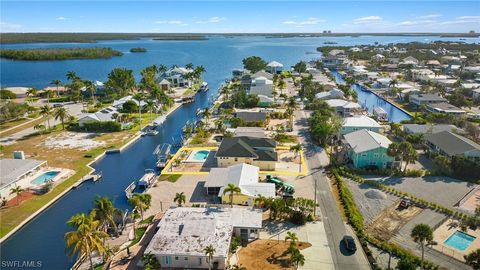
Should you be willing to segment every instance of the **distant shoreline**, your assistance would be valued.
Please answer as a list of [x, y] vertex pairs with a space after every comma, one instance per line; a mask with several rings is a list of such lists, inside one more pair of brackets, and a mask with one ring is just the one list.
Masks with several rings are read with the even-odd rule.
[[480, 37], [480, 33], [0, 33], [0, 44], [42, 43], [95, 43], [104, 40], [137, 40], [146, 38], [156, 40], [183, 40], [187, 41], [192, 40], [208, 40], [208, 36], [223, 36], [227, 37], [242, 36], [263, 36], [267, 38], [280, 38], [303, 37], [344, 37], [349, 36], [353, 37], [368, 36], [428, 36], [447, 37], [470, 38], [476, 38]]

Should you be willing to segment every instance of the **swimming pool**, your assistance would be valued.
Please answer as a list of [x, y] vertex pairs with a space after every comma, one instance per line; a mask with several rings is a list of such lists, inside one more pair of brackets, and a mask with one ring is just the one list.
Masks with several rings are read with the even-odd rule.
[[455, 232], [446, 240], [444, 242], [445, 245], [449, 246], [461, 251], [465, 251], [472, 243], [476, 238], [463, 232], [457, 230], [456, 232]]
[[60, 173], [59, 171], [47, 171], [49, 172], [45, 172], [37, 177], [33, 180], [32, 179], [31, 183], [37, 185], [41, 185], [52, 179]]
[[198, 151], [194, 153], [193, 152], [192, 158], [193, 160], [198, 161], [205, 161], [207, 158], [209, 154], [209, 151], [205, 150], [202, 150]]

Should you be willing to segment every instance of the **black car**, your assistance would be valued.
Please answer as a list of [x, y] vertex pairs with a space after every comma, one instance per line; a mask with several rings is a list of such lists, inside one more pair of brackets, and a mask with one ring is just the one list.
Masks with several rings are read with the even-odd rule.
[[343, 237], [343, 241], [345, 245], [346, 249], [352, 252], [355, 252], [357, 249], [354, 238], [352, 236], [346, 235]]

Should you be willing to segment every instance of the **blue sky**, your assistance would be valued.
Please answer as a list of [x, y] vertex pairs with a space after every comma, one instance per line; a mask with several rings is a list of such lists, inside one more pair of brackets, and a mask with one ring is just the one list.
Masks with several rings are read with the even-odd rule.
[[8, 1], [1, 0], [0, 32], [171, 32], [199, 32], [204, 33], [223, 32], [320, 32], [324, 30], [335, 32], [465, 32], [471, 30], [480, 31], [480, 1], [335, 1], [310, 1], [306, 2], [294, 1], [268, 1], [264, 2], [252, 1], [179, 1], [175, 2], [163, 1], [101, 1]]

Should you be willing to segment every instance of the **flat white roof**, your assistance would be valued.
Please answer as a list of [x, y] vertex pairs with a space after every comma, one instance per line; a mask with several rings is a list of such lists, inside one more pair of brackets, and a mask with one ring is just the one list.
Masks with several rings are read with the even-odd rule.
[[181, 207], [177, 208], [169, 208], [158, 225], [158, 231], [151, 240], [145, 251], [147, 253], [163, 255], [190, 256], [205, 256], [203, 249], [211, 244], [214, 247], [215, 251], [214, 257], [227, 257], [230, 243], [234, 227], [247, 228], [261, 228], [262, 222], [262, 214], [259, 209], [241, 208], [196, 208]]
[[47, 162], [42, 160], [20, 159], [0, 159], [0, 188], [2, 188], [17, 181], [21, 177], [40, 166]]
[[345, 117], [343, 121], [343, 126], [346, 127], [380, 127], [380, 124], [379, 124], [373, 119], [367, 116], [361, 115], [362, 116]]

